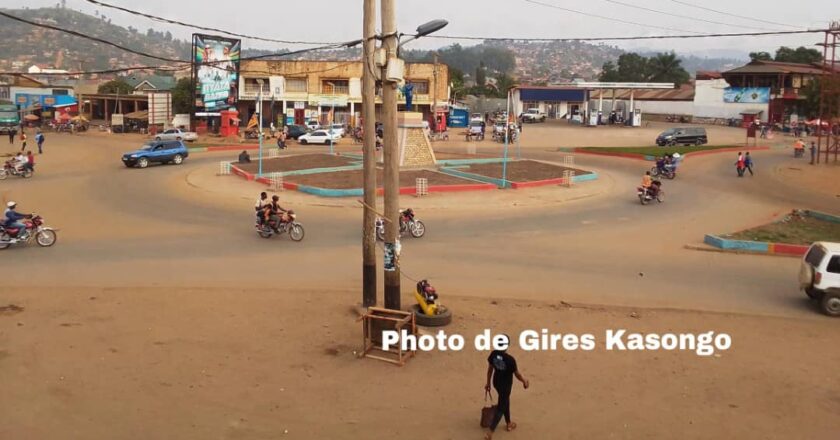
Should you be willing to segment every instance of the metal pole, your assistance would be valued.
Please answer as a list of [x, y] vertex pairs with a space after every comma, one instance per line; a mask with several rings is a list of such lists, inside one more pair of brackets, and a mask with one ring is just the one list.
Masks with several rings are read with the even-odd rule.
[[258, 96], [258, 107], [257, 112], [258, 120], [258, 124], [259, 154], [259, 162], [258, 177], [262, 177], [263, 171], [263, 149], [262, 126], [262, 82], [259, 82], [259, 86], [260, 88]]
[[362, 305], [367, 307], [376, 305], [377, 282], [376, 265], [375, 211], [377, 202], [376, 195], [376, 153], [375, 146], [376, 140], [375, 119], [375, 74], [373, 70], [373, 54], [375, 50], [375, 36], [376, 0], [364, 0], [363, 29], [363, 49], [362, 106], [364, 139], [363, 144], [363, 175], [364, 199], [365, 203], [363, 221], [363, 292]]
[[[503, 158], [502, 175], [502, 188], [507, 187], [506, 175], [507, 171], [508, 149], [509, 143], [509, 119], [510, 115], [508, 113], [505, 123], [505, 137]], [[510, 91], [508, 90], [507, 95], [508, 103], [510, 98]]]
[[[394, 253], [400, 227], [399, 216], [399, 152], [397, 126], [397, 83], [386, 81], [387, 67], [382, 71], [383, 91], [384, 155], [384, 189], [385, 205], [384, 214], [390, 221], [385, 221], [385, 241], [386, 253], [390, 248]], [[395, 0], [381, 0], [381, 30], [384, 37], [383, 46], [386, 51], [388, 63], [397, 57], [397, 48], [398, 44], [396, 20]], [[400, 270], [398, 261], [395, 257], [393, 268], [384, 271], [384, 286], [385, 308], [395, 310], [400, 309], [401, 292], [400, 287]]]
[[[335, 98], [333, 98], [331, 110], [330, 121], [330, 154], [334, 154], [333, 129], [335, 113], [334, 114], [335, 108]], [[333, 90], [335, 93], [335, 86], [333, 86]]]
[[434, 124], [431, 128], [433, 132], [437, 129], [436, 125], [437, 117], [437, 104], [438, 96], [437, 91], [438, 63], [438, 55], [436, 51], [433, 54], [434, 59], [433, 78], [433, 101], [431, 110], [432, 120]]

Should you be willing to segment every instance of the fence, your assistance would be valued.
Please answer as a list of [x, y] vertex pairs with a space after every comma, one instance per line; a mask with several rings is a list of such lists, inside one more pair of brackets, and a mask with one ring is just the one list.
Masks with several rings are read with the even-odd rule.
[[416, 178], [416, 196], [423, 196], [428, 195], [428, 182], [427, 178]]
[[575, 164], [575, 157], [571, 155], [566, 155], [568, 156], [564, 156], [564, 166], [568, 168], [574, 168]]
[[230, 175], [231, 173], [231, 163], [226, 161], [222, 161], [221, 163], [220, 161], [220, 171], [219, 175]]
[[563, 184], [568, 187], [572, 187], [574, 184], [575, 171], [573, 170], [564, 170], [563, 173]]
[[273, 189], [276, 191], [280, 191], [284, 190], [284, 181], [282, 173], [277, 172], [275, 173], [270, 173], [269, 176], [271, 187]]

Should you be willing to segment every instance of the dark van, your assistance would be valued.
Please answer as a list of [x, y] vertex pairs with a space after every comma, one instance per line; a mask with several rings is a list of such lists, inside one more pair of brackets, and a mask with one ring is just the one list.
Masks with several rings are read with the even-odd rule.
[[684, 128], [671, 128], [663, 132], [657, 137], [656, 142], [657, 146], [673, 146], [678, 144], [695, 145], [703, 145], [708, 143], [707, 133], [704, 127], [686, 127]]

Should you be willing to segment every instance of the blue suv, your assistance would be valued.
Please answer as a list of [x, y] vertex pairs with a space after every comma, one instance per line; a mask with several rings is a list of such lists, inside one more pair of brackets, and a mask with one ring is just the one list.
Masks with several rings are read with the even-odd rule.
[[137, 166], [141, 168], [146, 168], [151, 162], [164, 163], [173, 163], [177, 165], [181, 164], [189, 155], [187, 148], [182, 141], [175, 140], [171, 141], [150, 141], [143, 145], [140, 149], [124, 154], [122, 158], [123, 163], [128, 167], [132, 167]]

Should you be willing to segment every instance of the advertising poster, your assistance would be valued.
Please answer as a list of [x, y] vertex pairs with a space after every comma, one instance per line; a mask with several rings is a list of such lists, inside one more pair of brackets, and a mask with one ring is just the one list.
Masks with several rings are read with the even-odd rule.
[[769, 103], [770, 99], [770, 87], [729, 87], [724, 90], [724, 103]]
[[220, 116], [219, 112], [236, 106], [238, 98], [238, 87], [241, 49], [241, 41], [222, 37], [198, 34], [193, 34], [193, 60], [194, 78], [196, 86], [195, 95], [195, 106], [196, 116]]

